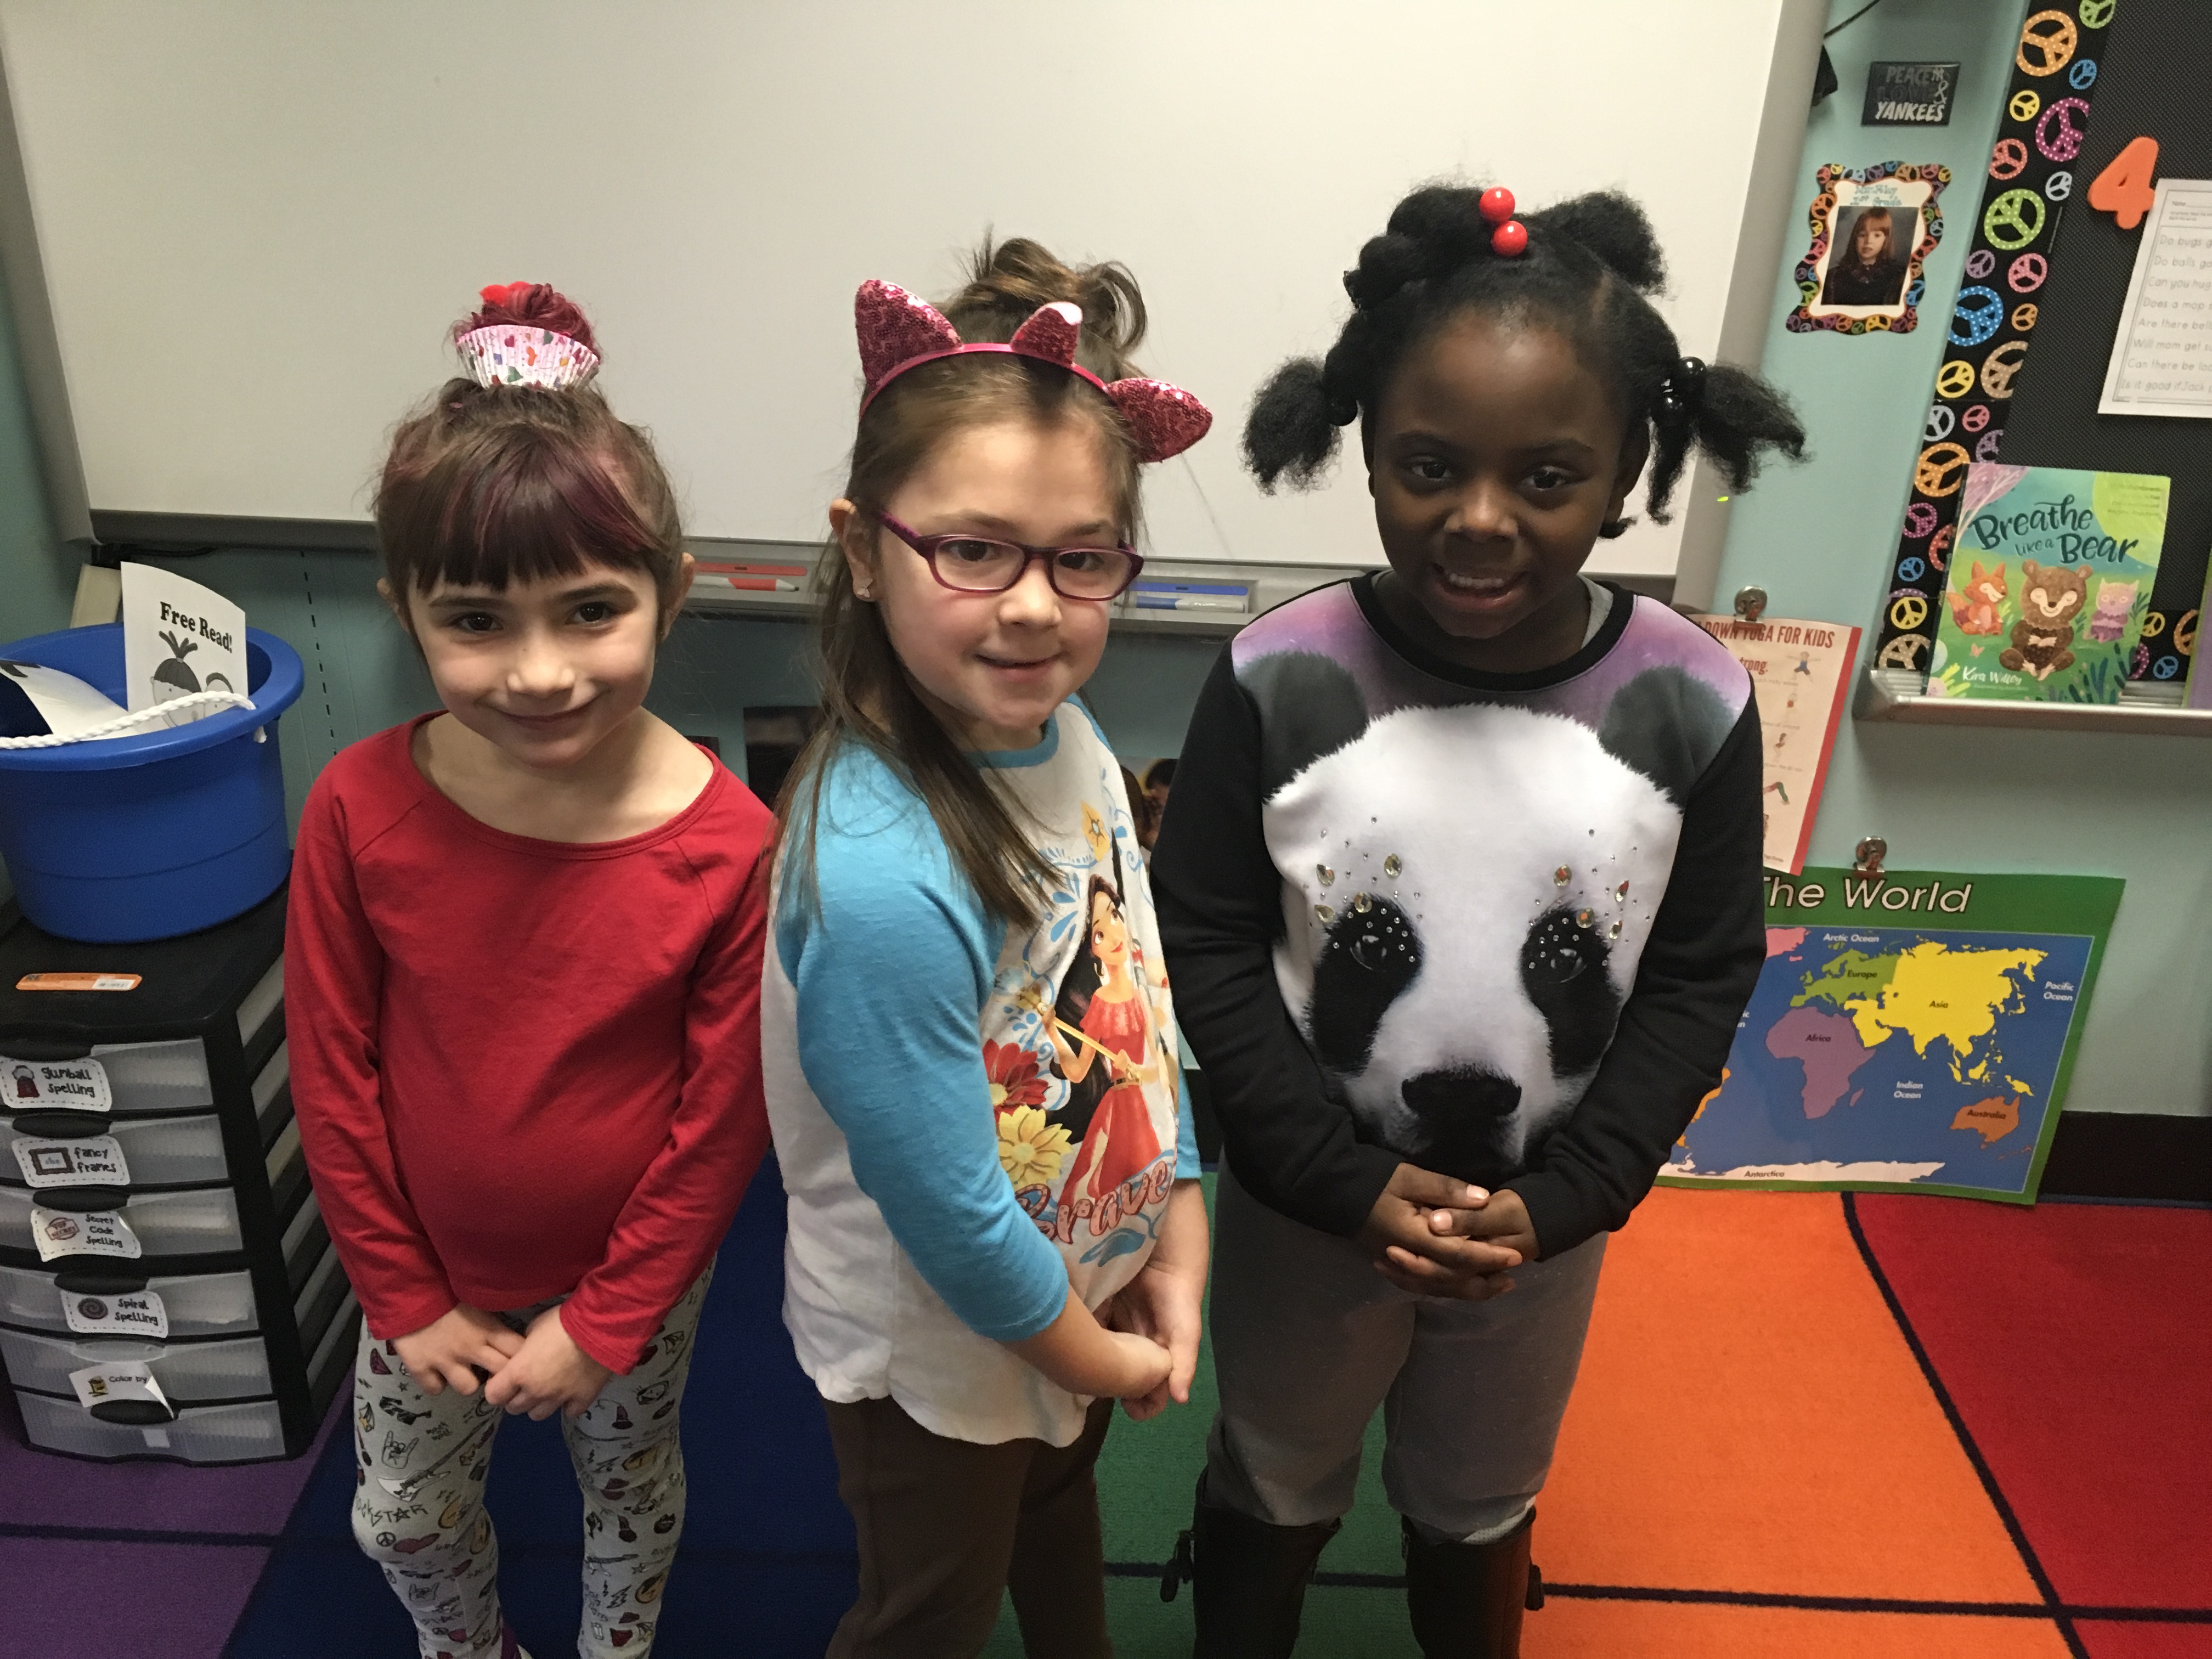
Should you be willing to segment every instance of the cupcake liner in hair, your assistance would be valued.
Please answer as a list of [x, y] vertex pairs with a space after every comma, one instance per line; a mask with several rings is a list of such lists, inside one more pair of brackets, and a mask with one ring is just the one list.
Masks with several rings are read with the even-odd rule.
[[460, 336], [456, 344], [470, 373], [481, 386], [526, 385], [556, 390], [580, 386], [592, 380], [601, 362], [597, 353], [569, 337], [540, 326], [494, 323]]

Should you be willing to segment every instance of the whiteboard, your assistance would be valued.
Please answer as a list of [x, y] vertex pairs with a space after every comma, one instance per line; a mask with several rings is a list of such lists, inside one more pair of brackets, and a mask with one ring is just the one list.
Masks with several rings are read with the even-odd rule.
[[[1743, 246], [1767, 88], [1809, 37], [1791, 18], [1818, 0], [1700, 0], [1694, 16], [1644, 0], [1130, 0], [1108, 8], [1042, 0], [0, 0], [0, 42], [67, 392], [93, 512], [358, 521], [391, 425], [453, 368], [446, 331], [485, 282], [549, 280], [584, 302], [603, 341], [603, 384], [619, 413], [653, 429], [699, 537], [812, 541], [842, 479], [858, 392], [850, 296], [872, 275], [938, 295], [985, 228], [1036, 237], [1066, 258], [1119, 258], [1136, 271], [1155, 319], [1140, 361], [1216, 409], [1216, 434], [1148, 483], [1150, 549], [1165, 557], [1370, 562], [1376, 554], [1358, 456], [1318, 495], [1264, 496], [1238, 465], [1237, 435], [1251, 392], [1285, 356], [1325, 349], [1348, 308], [1338, 277], [1410, 185], [1444, 174], [1508, 184], [1528, 206], [1603, 185], [1634, 193], [1659, 225], [1674, 279], [1662, 307], [1690, 353], [1715, 356]], [[1600, 550], [1607, 570], [1672, 572], [1680, 516]], [[1758, 318], [1771, 298], [1772, 258], [1755, 261]]]

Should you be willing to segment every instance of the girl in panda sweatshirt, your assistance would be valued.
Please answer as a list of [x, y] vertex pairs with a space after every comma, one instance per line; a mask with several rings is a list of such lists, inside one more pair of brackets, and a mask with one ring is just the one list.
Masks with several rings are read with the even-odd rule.
[[1661, 255], [1641, 210], [1618, 195], [1589, 195], [1516, 220], [1509, 191], [1430, 186], [1406, 198], [1346, 279], [1354, 311], [1326, 360], [1289, 362], [1258, 394], [1245, 434], [1247, 461], [1263, 485], [1311, 483], [1356, 419], [1387, 570], [1306, 594], [1245, 628], [1221, 658], [1195, 708], [1152, 870], [1181, 1023], [1211, 1085], [1225, 1133], [1210, 1326], [1221, 1396], [1190, 1538], [1200, 1656], [1289, 1655], [1312, 1565], [1352, 1502], [1365, 1424], [1387, 1407], [1386, 1492], [1403, 1518], [1413, 1633], [1431, 1659], [1517, 1654], [1534, 1506], [1574, 1378], [1608, 1231], [1622, 1225], [1719, 1072], [1762, 957], [1760, 739], [1747, 676], [1722, 647], [1665, 606], [1579, 574], [1598, 537], [1620, 534], [1639, 477], [1657, 519], [1694, 447], [1741, 491], [1767, 448], [1801, 453], [1803, 434], [1780, 397], [1750, 374], [1687, 358], [1645, 296], [1662, 284]]

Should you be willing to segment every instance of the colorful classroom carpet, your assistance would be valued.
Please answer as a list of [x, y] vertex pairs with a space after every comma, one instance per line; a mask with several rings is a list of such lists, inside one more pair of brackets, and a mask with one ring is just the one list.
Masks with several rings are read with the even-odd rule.
[[[1942, 1199], [1658, 1191], [1616, 1242], [1535, 1539], [1551, 1599], [1527, 1624], [1528, 1657], [1739, 1655], [2212, 1659], [2212, 1210], [2051, 1203], [2028, 1211]], [[0, 1435], [0, 1580], [9, 1586], [6, 1650], [53, 1659], [402, 1659], [412, 1650], [400, 1610], [349, 1538], [349, 1448], [341, 1431], [297, 1463], [231, 1470], [78, 1464], [26, 1450], [10, 1424]], [[781, 1200], [771, 1174], [756, 1190], [724, 1250], [685, 1413], [692, 1508], [656, 1651], [665, 1656], [817, 1656], [852, 1590], [851, 1530], [835, 1499], [821, 1415], [776, 1324]], [[1159, 1601], [1155, 1568], [1187, 1514], [1212, 1395], [1205, 1374], [1194, 1407], [1114, 1431], [1101, 1472], [1116, 1644], [1124, 1659], [1180, 1659], [1189, 1651], [1189, 1601]], [[568, 1659], [577, 1613], [578, 1505], [552, 1425], [514, 1422], [503, 1434], [490, 1485], [511, 1616], [538, 1659]], [[1405, 1625], [1395, 1534], [1370, 1460], [1358, 1508], [1323, 1559], [1298, 1652], [1313, 1659], [1385, 1659], [1416, 1654]], [[988, 1650], [996, 1659], [1022, 1651], [1009, 1614]]]

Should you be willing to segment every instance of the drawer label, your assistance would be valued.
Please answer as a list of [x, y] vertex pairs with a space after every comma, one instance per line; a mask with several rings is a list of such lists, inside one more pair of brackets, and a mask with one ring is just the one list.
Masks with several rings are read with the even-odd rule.
[[90, 1058], [65, 1061], [24, 1060], [0, 1055], [0, 1111], [15, 1113], [42, 1109], [64, 1109], [103, 1113], [112, 1110], [112, 1095], [106, 1070], [100, 1060]]
[[25, 992], [111, 991], [118, 992], [133, 990], [143, 981], [140, 975], [125, 972], [81, 972], [52, 971], [25, 974], [16, 981], [15, 989]]
[[124, 1401], [149, 1401], [175, 1413], [147, 1364], [141, 1362], [95, 1364], [68, 1374], [81, 1405], [88, 1409], [99, 1404]]
[[126, 1335], [157, 1339], [167, 1338], [170, 1328], [161, 1295], [150, 1291], [105, 1296], [58, 1291], [64, 1320], [70, 1330], [79, 1334]]
[[118, 1212], [76, 1212], [56, 1211], [33, 1205], [30, 1213], [33, 1241], [42, 1261], [49, 1261], [65, 1256], [90, 1255], [138, 1259], [143, 1248], [125, 1218]]
[[126, 1160], [117, 1138], [106, 1135], [82, 1139], [44, 1139], [18, 1136], [11, 1147], [27, 1185], [34, 1189], [86, 1186], [128, 1186], [130, 1179]]

